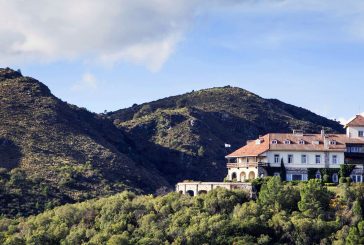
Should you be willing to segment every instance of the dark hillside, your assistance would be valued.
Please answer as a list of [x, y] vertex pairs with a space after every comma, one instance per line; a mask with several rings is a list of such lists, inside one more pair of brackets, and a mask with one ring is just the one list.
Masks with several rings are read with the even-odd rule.
[[[343, 127], [338, 122], [330, 120], [304, 109], [275, 100], [265, 99], [243, 89], [226, 86], [228, 87], [207, 89], [167, 98], [109, 113], [115, 124], [129, 133], [129, 137], [137, 142], [136, 146], [143, 156], [153, 162], [156, 166], [166, 177], [172, 183], [185, 179], [206, 180], [222, 180], [226, 174], [224, 156], [229, 152], [245, 144], [246, 140], [252, 139], [270, 132], [290, 132], [294, 129], [301, 129], [307, 132], [318, 132], [323, 128], [331, 132], [343, 132]], [[224, 146], [225, 143], [231, 144], [232, 148], [227, 150]]]
[[28, 214], [62, 203], [79, 201], [95, 197], [109, 195], [126, 189], [141, 190], [152, 192], [161, 186], [168, 185], [162, 176], [151, 169], [147, 170], [133, 160], [131, 156], [135, 155], [128, 139], [121, 130], [116, 128], [110, 121], [100, 116], [66, 103], [54, 97], [45, 85], [29, 77], [23, 77], [20, 73], [7, 69], [0, 69], [0, 168], [0, 180], [2, 184], [0, 188], [0, 204], [2, 213], [13, 215], [17, 213]]

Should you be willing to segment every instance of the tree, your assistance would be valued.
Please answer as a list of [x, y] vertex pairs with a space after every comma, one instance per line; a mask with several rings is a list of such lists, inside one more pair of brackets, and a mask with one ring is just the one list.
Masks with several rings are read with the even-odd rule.
[[296, 204], [299, 199], [299, 195], [297, 191], [290, 186], [283, 185], [279, 176], [275, 176], [270, 178], [267, 182], [263, 184], [259, 194], [258, 203], [268, 211], [275, 213], [284, 210], [291, 211], [296, 209]]
[[298, 206], [299, 210], [307, 217], [311, 218], [315, 218], [325, 214], [329, 207], [329, 205], [332, 195], [332, 193], [328, 191], [326, 187], [322, 185], [321, 181], [316, 179], [311, 179], [305, 184], [303, 186], [300, 191], [301, 201], [299, 201]]
[[283, 158], [281, 159], [280, 174], [281, 180], [285, 181], [286, 179], [286, 169], [284, 163]]

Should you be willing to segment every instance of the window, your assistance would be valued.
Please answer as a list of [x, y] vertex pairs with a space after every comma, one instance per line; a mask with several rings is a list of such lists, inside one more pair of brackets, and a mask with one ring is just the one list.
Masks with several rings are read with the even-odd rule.
[[290, 140], [286, 140], [285, 139], [284, 144], [291, 144], [291, 141]]
[[332, 140], [328, 142], [330, 143], [328, 144], [332, 145], [336, 145], [337, 142], [334, 140]]
[[288, 156], [288, 163], [293, 163], [293, 156], [294, 155], [290, 154]]
[[355, 153], [357, 153], [362, 152], [362, 148], [360, 147], [350, 147], [350, 152]]
[[316, 164], [320, 164], [321, 162], [321, 155], [316, 155], [315, 158], [315, 162]]
[[320, 173], [316, 173], [315, 178], [317, 179], [321, 179], [321, 174]]
[[278, 144], [278, 141], [276, 140], [272, 140], [272, 144]]
[[305, 141], [304, 140], [300, 140], [299, 143], [299, 144], [304, 145], [305, 143]]
[[274, 163], [279, 163], [279, 156], [280, 158], [279, 154], [275, 154], [274, 157]]
[[307, 181], [308, 179], [307, 174], [287, 174], [286, 177], [287, 181], [295, 181], [293, 180], [300, 181]]
[[338, 182], [338, 174], [336, 173], [335, 172], [332, 176], [332, 180], [335, 184], [336, 183]]
[[362, 176], [360, 175], [352, 175], [350, 176], [353, 182], [362, 182]]
[[332, 158], [332, 164], [337, 164], [338, 163], [338, 159], [337, 155], [333, 155]]
[[358, 134], [359, 137], [364, 137], [364, 131], [359, 131]]
[[307, 164], [307, 155], [302, 155], [301, 158], [301, 163], [303, 164]]
[[292, 174], [292, 179], [293, 181], [296, 180], [302, 181], [303, 179], [302, 174]]

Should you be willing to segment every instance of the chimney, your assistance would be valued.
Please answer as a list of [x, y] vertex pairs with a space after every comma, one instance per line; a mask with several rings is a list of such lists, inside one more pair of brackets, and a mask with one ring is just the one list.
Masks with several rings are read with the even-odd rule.
[[325, 136], [325, 130], [323, 129], [322, 128], [321, 133], [322, 138], [326, 137]]
[[304, 131], [302, 130], [293, 130], [293, 135], [302, 136], [304, 135]]

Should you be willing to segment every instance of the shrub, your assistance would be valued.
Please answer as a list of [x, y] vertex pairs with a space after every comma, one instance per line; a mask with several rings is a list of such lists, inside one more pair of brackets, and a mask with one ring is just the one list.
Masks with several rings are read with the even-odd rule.
[[346, 181], [347, 183], [351, 183], [352, 181], [350, 177], [346, 177]]
[[324, 174], [326, 175], [323, 175], [323, 183], [327, 183], [330, 182], [330, 176], [328, 174]]
[[336, 183], [325, 183], [325, 186], [336, 186]]
[[346, 183], [346, 177], [340, 177], [339, 180], [340, 185], [341, 184]]

